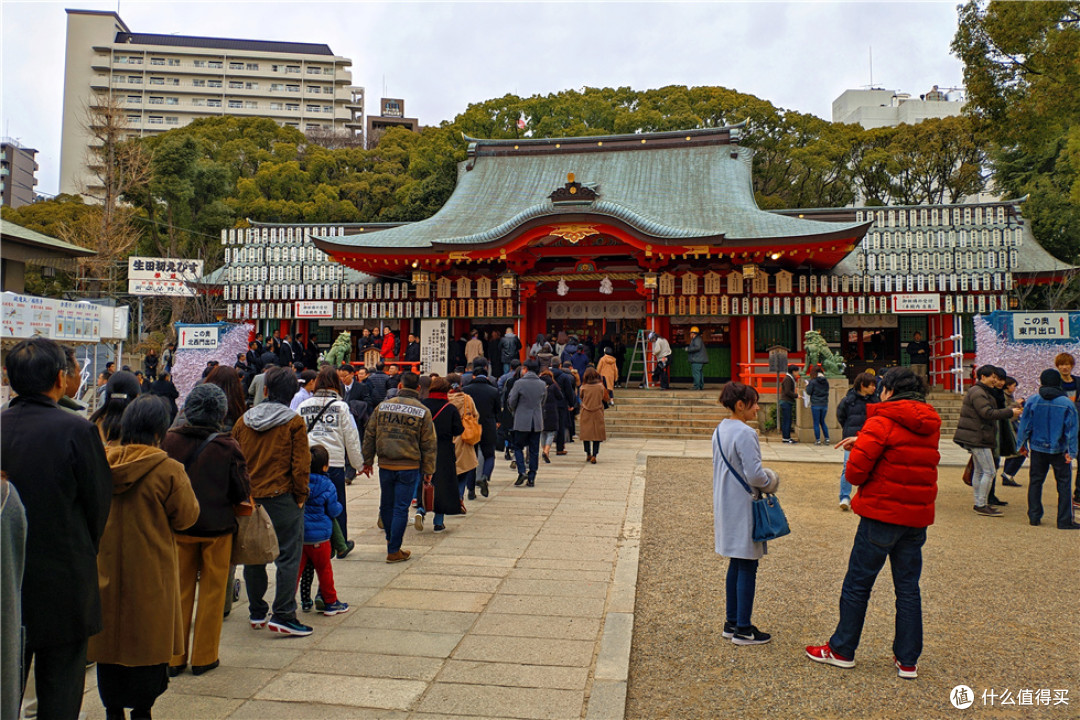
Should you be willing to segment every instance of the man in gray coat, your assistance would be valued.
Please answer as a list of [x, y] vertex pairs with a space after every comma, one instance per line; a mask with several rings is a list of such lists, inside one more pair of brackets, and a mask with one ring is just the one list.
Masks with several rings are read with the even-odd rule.
[[704, 368], [709, 360], [708, 352], [700, 333], [699, 328], [695, 326], [690, 329], [690, 342], [687, 348], [687, 356], [690, 364], [694, 390], [704, 391]]
[[[547, 386], [538, 376], [539, 362], [534, 358], [530, 358], [524, 364], [526, 371], [524, 375], [515, 381], [507, 401], [508, 408], [514, 413], [514, 434], [515, 456], [519, 475], [514, 485], [519, 486], [527, 482], [528, 487], [534, 486], [539, 461], [540, 435], [543, 429], [543, 414], [542, 409]], [[528, 473], [523, 472], [526, 468], [524, 452], [528, 446]]]

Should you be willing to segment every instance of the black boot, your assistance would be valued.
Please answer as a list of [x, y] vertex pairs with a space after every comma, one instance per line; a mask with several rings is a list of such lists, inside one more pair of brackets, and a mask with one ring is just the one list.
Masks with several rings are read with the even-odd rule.
[[519, 474], [514, 484], [516, 486], [520, 486], [526, 482], [527, 476], [524, 474]]

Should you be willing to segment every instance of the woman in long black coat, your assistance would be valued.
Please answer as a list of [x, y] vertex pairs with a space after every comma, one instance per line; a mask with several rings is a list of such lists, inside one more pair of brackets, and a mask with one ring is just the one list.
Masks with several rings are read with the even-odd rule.
[[176, 401], [179, 397], [179, 393], [172, 381], [171, 372], [164, 372], [159, 377], [151, 386], [150, 390], [150, 394], [159, 396], [165, 399], [169, 407], [171, 420], [175, 420], [178, 410]]
[[547, 386], [542, 409], [543, 417], [543, 430], [541, 438], [542, 456], [545, 463], [550, 463], [549, 455], [552, 443], [559, 428], [559, 409], [566, 405], [565, 398], [559, 386], [554, 380], [553, 373], [549, 370], [545, 370], [540, 376]]
[[436, 468], [432, 479], [435, 489], [434, 508], [423, 508], [422, 493], [418, 487], [418, 510], [415, 520], [415, 528], [422, 531], [424, 516], [429, 509], [434, 511], [434, 532], [440, 532], [445, 529], [444, 516], [464, 513], [458, 486], [456, 467], [456, 454], [453, 439], [465, 432], [460, 414], [455, 406], [448, 401], [449, 382], [445, 378], [439, 377], [432, 380], [428, 397], [420, 401], [432, 412], [437, 440]]

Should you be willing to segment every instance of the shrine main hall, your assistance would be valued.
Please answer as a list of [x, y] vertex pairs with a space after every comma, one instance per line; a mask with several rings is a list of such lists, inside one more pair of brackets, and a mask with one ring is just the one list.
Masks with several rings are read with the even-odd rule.
[[[457, 186], [445, 205], [429, 219], [408, 223], [314, 225], [254, 223], [245, 229], [223, 231], [227, 262], [220, 276], [230, 320], [256, 321], [261, 329], [313, 333], [325, 346], [340, 330], [387, 325], [396, 332], [418, 332], [424, 320], [442, 320], [449, 339], [480, 330], [514, 328], [527, 348], [539, 332], [552, 336], [561, 331], [598, 341], [619, 336], [632, 348], [640, 330], [655, 330], [676, 348], [689, 342], [689, 327], [699, 326], [711, 354], [705, 377], [713, 381], [734, 378], [760, 385], [769, 346], [782, 345], [798, 358], [805, 330], [818, 329], [851, 370], [907, 363], [902, 348], [916, 330], [931, 338], [953, 337], [955, 346], [935, 348], [935, 355], [968, 354], [972, 315], [1006, 308], [1017, 283], [1054, 281], [1070, 269], [1037, 246], [1014, 201], [953, 205], [763, 211], [756, 205], [751, 182], [753, 151], [739, 144], [740, 126], [688, 131], [555, 139], [469, 140], [467, 160], [459, 165]], [[943, 358], [933, 369], [939, 385], [956, 375]], [[678, 377], [685, 362], [677, 353], [672, 372]]]

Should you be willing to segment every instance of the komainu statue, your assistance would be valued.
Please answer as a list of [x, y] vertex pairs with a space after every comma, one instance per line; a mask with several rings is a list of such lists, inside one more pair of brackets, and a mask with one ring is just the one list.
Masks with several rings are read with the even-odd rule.
[[820, 367], [823, 371], [826, 378], [835, 378], [844, 377], [844, 362], [842, 357], [833, 353], [820, 333], [814, 330], [805, 332], [804, 341], [806, 360], [804, 372], [815, 367]]

